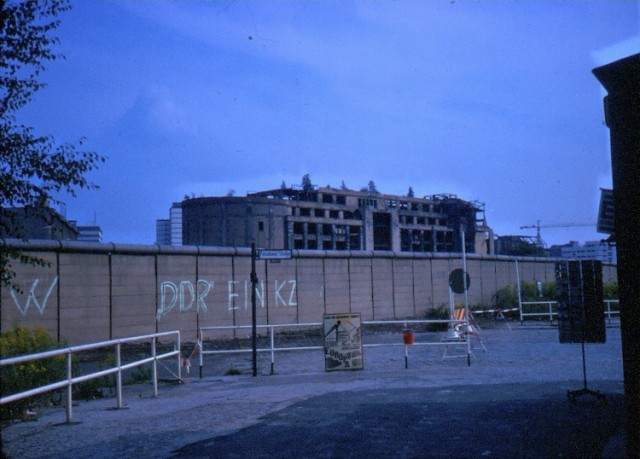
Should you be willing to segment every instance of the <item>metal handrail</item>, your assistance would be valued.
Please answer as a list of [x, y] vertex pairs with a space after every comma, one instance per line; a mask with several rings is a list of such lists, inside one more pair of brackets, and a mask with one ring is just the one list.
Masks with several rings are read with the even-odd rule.
[[[531, 317], [548, 316], [549, 322], [552, 322], [555, 315], [557, 315], [557, 311], [554, 311], [554, 306], [557, 306], [557, 301], [520, 301], [520, 321], [522, 325], [525, 317]], [[529, 305], [548, 305], [548, 312], [534, 312], [526, 313], [523, 311], [523, 307]]]
[[[520, 320], [522, 325], [524, 317], [547, 316], [550, 323], [558, 313], [554, 310], [554, 306], [557, 306], [557, 301], [522, 301], [520, 304]], [[620, 310], [611, 310], [611, 304], [615, 303], [619, 304], [619, 300], [611, 299], [602, 300], [606, 305], [605, 313], [610, 324], [611, 322], [611, 316], [620, 314]], [[548, 311], [535, 313], [536, 312], [525, 313], [523, 310], [523, 306], [532, 305], [544, 305], [548, 305]]]
[[[310, 322], [308, 323], [270, 324], [258, 324], [255, 328], [269, 329], [270, 341], [270, 346], [263, 348], [257, 348], [256, 352], [269, 352], [271, 355], [271, 374], [274, 374], [275, 352], [286, 351], [319, 350], [324, 349], [324, 346], [297, 346], [275, 347], [275, 328], [301, 328], [320, 327], [324, 324], [320, 322]], [[205, 331], [224, 330], [251, 329], [252, 325], [238, 325], [236, 326], [215, 326], [201, 327], [199, 330], [199, 338], [196, 344], [199, 351], [198, 353], [200, 373], [200, 379], [202, 375], [204, 363], [204, 355], [243, 353], [248, 353], [253, 351], [250, 349], [204, 350], [203, 337]], [[423, 324], [442, 323], [455, 324], [466, 323], [466, 320], [448, 319], [410, 319], [406, 320], [362, 321], [361, 325], [378, 325], [401, 324], [405, 326], [409, 324]], [[468, 345], [464, 339], [460, 341], [434, 342], [417, 342], [412, 345], [418, 346], [431, 346]], [[388, 343], [386, 344], [363, 344], [363, 347], [400, 346], [405, 346], [405, 361], [408, 354], [407, 345], [400, 343]]]
[[[123, 408], [122, 395], [122, 371], [148, 363], [152, 363], [152, 374], [154, 397], [158, 397], [158, 384], [157, 361], [166, 358], [177, 356], [177, 363], [178, 367], [177, 378], [181, 379], [180, 331], [170, 331], [124, 338], [52, 350], [39, 353], [8, 358], [0, 360], [0, 366], [10, 365], [62, 355], [66, 355], [66, 366], [67, 378], [63, 380], [0, 398], [0, 405], [41, 394], [61, 388], [67, 388], [67, 402], [66, 406], [67, 422], [72, 423], [72, 413], [73, 385], [82, 382], [116, 373], [117, 403], [117, 409]], [[78, 352], [107, 347], [115, 345], [116, 359], [115, 367], [79, 376], [73, 376], [72, 363], [72, 355]], [[121, 364], [121, 344], [145, 340], [151, 340], [151, 356], [125, 364]], [[163, 354], [157, 354], [156, 350], [157, 338], [171, 336], [175, 336], [174, 350]]]

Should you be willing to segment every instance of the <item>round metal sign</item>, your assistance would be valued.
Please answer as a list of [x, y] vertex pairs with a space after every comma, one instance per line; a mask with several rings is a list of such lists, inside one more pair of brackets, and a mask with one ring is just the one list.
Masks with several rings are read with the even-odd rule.
[[467, 275], [466, 276], [466, 288], [468, 289], [470, 285], [470, 277], [468, 273], [465, 273], [463, 269], [459, 268], [452, 271], [449, 277], [449, 285], [454, 293], [461, 294], [465, 292], [465, 281], [463, 276]]

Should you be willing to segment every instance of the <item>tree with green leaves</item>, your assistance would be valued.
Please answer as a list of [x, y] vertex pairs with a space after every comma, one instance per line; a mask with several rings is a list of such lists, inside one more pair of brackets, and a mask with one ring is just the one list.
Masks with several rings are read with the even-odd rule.
[[[64, 58], [55, 49], [60, 40], [51, 34], [60, 26], [59, 15], [71, 9], [70, 0], [0, 0], [0, 234], [25, 239], [25, 231], [12, 208], [20, 207], [51, 222], [54, 215], [51, 205], [59, 202], [55, 197], [60, 193], [67, 193], [74, 197], [79, 189], [93, 189], [98, 187], [86, 178], [86, 174], [95, 169], [106, 160], [96, 152], [82, 150], [82, 142], [57, 144], [52, 136], [37, 134], [33, 127], [26, 126], [18, 120], [19, 110], [32, 100], [36, 92], [46, 86], [39, 78], [45, 69], [45, 63]], [[11, 261], [44, 265], [44, 261], [3, 244], [0, 248], [0, 265], [3, 285], [11, 285], [14, 274], [11, 268]]]
[[413, 198], [415, 197], [415, 194], [413, 189], [412, 186], [409, 186], [408, 192], [407, 195], [408, 197]]
[[373, 180], [370, 180], [368, 184], [368, 186], [367, 191], [372, 194], [374, 194], [378, 193], [378, 191], [375, 184]]

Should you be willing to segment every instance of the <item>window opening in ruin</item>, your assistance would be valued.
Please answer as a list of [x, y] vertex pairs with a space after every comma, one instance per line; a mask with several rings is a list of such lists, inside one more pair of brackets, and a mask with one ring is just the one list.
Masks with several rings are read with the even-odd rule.
[[360, 198], [359, 197], [358, 202], [359, 207], [364, 207], [362, 206], [377, 208], [377, 201], [376, 199], [364, 198]]
[[339, 211], [335, 210], [330, 210], [330, 218], [335, 219], [339, 219]]
[[322, 202], [325, 203], [332, 203], [334, 202], [333, 197], [334, 199], [334, 196], [330, 194], [323, 194], [322, 197]]
[[259, 221], [258, 224], [258, 231], [264, 231], [264, 223], [263, 221]]
[[391, 215], [387, 213], [375, 212], [373, 215], [373, 227], [374, 250], [391, 250]]
[[401, 251], [410, 251], [410, 243], [409, 230], [405, 229], [401, 229], [400, 233], [401, 247]]
[[336, 195], [336, 204], [342, 204], [342, 205], [346, 204], [346, 197], [343, 195]]

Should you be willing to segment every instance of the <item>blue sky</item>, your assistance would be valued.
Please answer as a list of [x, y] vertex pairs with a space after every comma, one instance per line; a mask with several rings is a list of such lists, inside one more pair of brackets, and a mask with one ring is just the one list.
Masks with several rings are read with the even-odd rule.
[[591, 72], [592, 68], [640, 51], [640, 4], [629, 1], [309, 1], [77, 1], [57, 31], [66, 59], [51, 63], [43, 77], [48, 84], [21, 113], [21, 120], [65, 143], [86, 137], [85, 145], [106, 155], [109, 161], [90, 177], [101, 189], [81, 192], [77, 198], [64, 197], [67, 217], [82, 224], [97, 220], [107, 242], [154, 243], [156, 218], [167, 218], [170, 205], [188, 195], [225, 195], [232, 189], [237, 195], [299, 182], [308, 172], [314, 184], [362, 188], [372, 179], [383, 193], [406, 194], [410, 185], [418, 196], [449, 192], [466, 199], [485, 202], [488, 222], [499, 235], [534, 233], [519, 226], [534, 224], [594, 223], [594, 228], [543, 228], [542, 236], [549, 244], [605, 238], [595, 231], [600, 187], [610, 186], [610, 153], [602, 106], [603, 90]]

